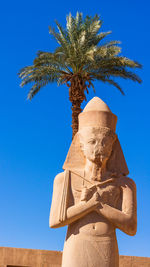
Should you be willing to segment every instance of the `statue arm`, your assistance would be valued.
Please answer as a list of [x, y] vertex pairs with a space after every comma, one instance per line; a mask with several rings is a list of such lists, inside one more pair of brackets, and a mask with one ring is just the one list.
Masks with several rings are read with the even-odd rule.
[[123, 192], [122, 201], [122, 210], [119, 210], [110, 206], [110, 205], [104, 203], [104, 205], [102, 202], [102, 208], [96, 210], [116, 226], [116, 228], [118, 228], [127, 234], [132, 236], [136, 234], [137, 229], [137, 225], [136, 198], [136, 188], [135, 184], [132, 179], [126, 178], [129, 181], [123, 186], [122, 187]]
[[59, 216], [60, 212], [61, 201], [63, 182], [64, 178], [64, 174], [62, 173], [61, 173], [57, 175], [54, 181], [53, 192], [53, 196], [52, 201], [50, 214], [49, 225], [52, 228], [57, 228], [65, 226], [70, 224], [85, 216], [87, 214], [96, 209], [99, 204], [99, 202], [97, 199], [96, 192], [90, 200], [86, 201], [80, 201], [79, 203], [71, 205], [69, 203], [71, 199], [71, 197], [69, 193], [68, 200], [68, 205], [65, 207], [64, 207], [66, 210], [66, 214], [65, 219], [62, 220], [61, 221]]
[[67, 211], [67, 218], [65, 224], [67, 224], [67, 225], [72, 223], [77, 220], [83, 217], [94, 210], [96, 210], [97, 206], [99, 205], [99, 201], [97, 199], [96, 192], [91, 199], [87, 201], [81, 201], [77, 204], [68, 208]]
[[63, 173], [59, 173], [55, 178], [54, 180], [53, 189], [53, 193], [51, 207], [50, 211], [49, 224], [50, 227], [53, 228], [59, 227], [59, 215], [61, 199], [63, 183], [64, 174]]

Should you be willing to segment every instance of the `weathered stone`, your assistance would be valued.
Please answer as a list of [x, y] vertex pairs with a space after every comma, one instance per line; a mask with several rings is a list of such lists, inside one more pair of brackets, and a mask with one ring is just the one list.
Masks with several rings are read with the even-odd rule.
[[[0, 257], [1, 255], [0, 262], [0, 267], [52, 267], [61, 267], [62, 256], [62, 252], [58, 251], [39, 250], [31, 249], [14, 248], [0, 247]], [[150, 267], [150, 258], [143, 257], [127, 256], [120, 256], [119, 259], [119, 267]]]
[[50, 227], [55, 228], [68, 225], [68, 229], [63, 254], [62, 267], [118, 267], [119, 265], [119, 257], [115, 229], [118, 228], [129, 235], [135, 235], [137, 226], [136, 203], [136, 189], [135, 184], [132, 179], [128, 178], [128, 170], [119, 141], [115, 132], [117, 117], [113, 114], [105, 103], [100, 99], [95, 96], [87, 105], [83, 111], [79, 116], [79, 130], [74, 138], [68, 153], [64, 166], [65, 171], [56, 176], [54, 182], [53, 196], [50, 217]]
[[0, 247], [0, 257], [1, 255], [0, 267], [8, 267], [6, 266], [13, 267], [60, 267], [61, 265], [62, 253], [57, 251], [53, 251], [41, 250], [30, 249], [14, 248]]

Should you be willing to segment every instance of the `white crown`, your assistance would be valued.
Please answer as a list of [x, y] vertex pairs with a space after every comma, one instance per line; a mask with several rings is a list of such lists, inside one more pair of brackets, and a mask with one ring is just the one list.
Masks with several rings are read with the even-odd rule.
[[105, 127], [109, 128], [115, 132], [117, 120], [117, 116], [113, 114], [109, 108], [106, 103], [103, 102], [100, 98], [96, 97], [95, 97], [90, 101], [88, 103], [81, 114], [80, 112], [78, 119], [79, 119], [79, 131], [84, 127]]

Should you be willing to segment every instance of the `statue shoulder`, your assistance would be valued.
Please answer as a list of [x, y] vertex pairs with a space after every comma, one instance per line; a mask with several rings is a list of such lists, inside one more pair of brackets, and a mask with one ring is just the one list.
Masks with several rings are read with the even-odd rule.
[[55, 186], [60, 185], [64, 182], [64, 172], [62, 172], [58, 174], [55, 176], [54, 183], [54, 185], [57, 185]]
[[136, 190], [136, 185], [133, 179], [130, 178], [126, 176], [123, 176], [119, 178], [118, 181], [119, 185], [123, 187], [128, 187]]

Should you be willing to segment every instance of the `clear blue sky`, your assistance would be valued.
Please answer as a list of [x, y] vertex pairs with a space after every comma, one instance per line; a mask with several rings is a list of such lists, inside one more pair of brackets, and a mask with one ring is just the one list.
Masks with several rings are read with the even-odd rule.
[[[53, 51], [56, 44], [48, 32], [48, 25], [54, 26], [55, 18], [64, 25], [66, 16], [70, 11], [74, 16], [78, 10], [85, 15], [100, 14], [104, 22], [102, 29], [104, 31], [112, 30], [111, 40], [122, 40], [122, 54], [138, 61], [144, 65], [143, 70], [138, 72], [143, 80], [142, 85], [123, 80], [119, 81], [126, 93], [125, 98], [114, 87], [95, 82], [96, 94], [104, 100], [118, 117], [117, 131], [130, 172], [130, 177], [134, 179], [137, 185], [138, 217], [138, 229], [136, 237], [129, 237], [117, 230], [120, 254], [127, 255], [150, 256], [150, 229], [149, 225], [150, 217], [149, 207], [150, 185], [150, 165], [149, 161], [150, 145], [149, 141], [150, 123], [149, 101], [150, 95], [149, 86], [149, 46], [150, 42], [149, 33], [149, 1], [132, 0], [82, 1], [68, 1], [28, 0], [24, 2], [15, 0], [2, 2], [0, 12], [1, 36], [0, 47], [1, 55], [0, 74], [1, 72], [0, 99], [0, 211], [1, 216], [0, 223], [0, 246], [56, 250], [62, 250], [66, 232], [66, 228], [58, 229], [49, 229], [48, 223], [52, 192], [52, 186], [55, 175], [61, 171], [71, 140], [71, 106], [68, 99], [68, 90], [65, 86], [59, 87], [55, 84], [46, 87], [30, 102], [25, 99], [29, 88], [20, 88], [17, 73], [21, 67], [31, 64], [38, 50]], [[89, 101], [95, 94], [90, 90]]]

